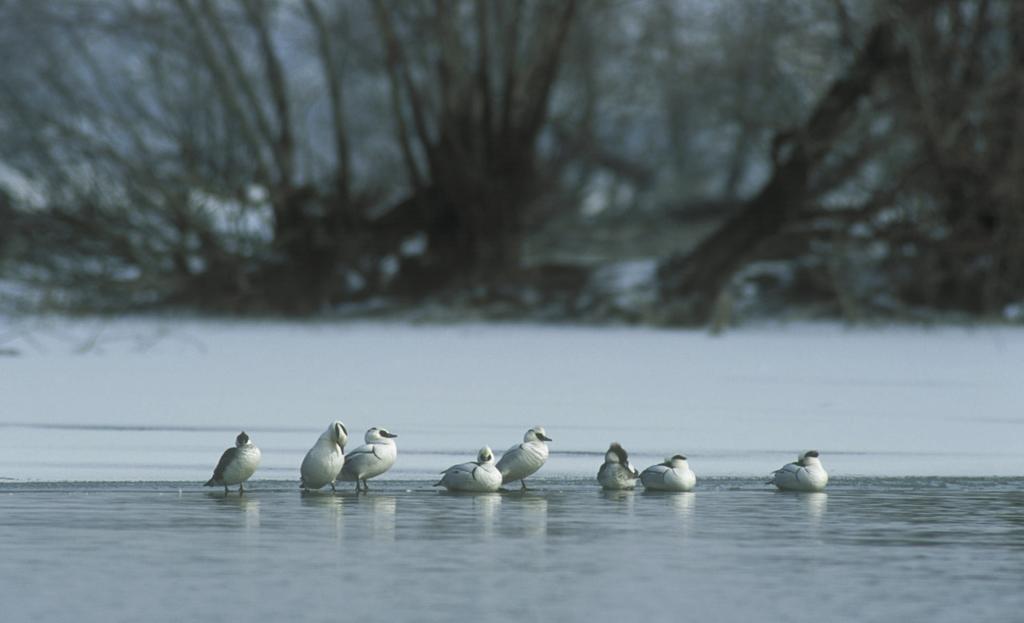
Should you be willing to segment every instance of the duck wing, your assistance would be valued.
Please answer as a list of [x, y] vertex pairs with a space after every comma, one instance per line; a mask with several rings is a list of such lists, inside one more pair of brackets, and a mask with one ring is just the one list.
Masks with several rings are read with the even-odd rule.
[[525, 451], [524, 444], [518, 444], [509, 448], [496, 463], [496, 467], [504, 474], [509, 464], [520, 459], [524, 455]]
[[363, 445], [345, 455], [345, 461], [341, 473], [342, 480], [348, 481], [355, 480], [355, 476], [365, 470], [374, 460], [379, 459], [375, 451], [375, 447], [371, 445]]
[[223, 452], [210, 480], [206, 484], [207, 487], [217, 483], [223, 479], [224, 472], [228, 466], [235, 458], [238, 454], [238, 447], [232, 447], [227, 449]]
[[780, 478], [785, 479], [798, 479], [799, 471], [804, 468], [794, 461], [793, 463], [789, 463], [774, 471], [770, 474], [767, 484], [776, 484]]

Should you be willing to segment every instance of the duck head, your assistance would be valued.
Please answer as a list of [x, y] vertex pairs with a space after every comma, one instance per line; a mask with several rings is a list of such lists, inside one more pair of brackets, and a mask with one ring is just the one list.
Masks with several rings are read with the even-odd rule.
[[541, 426], [535, 426], [528, 430], [524, 436], [524, 442], [538, 441], [547, 442], [553, 441], [552, 439], [546, 435], [545, 429]]
[[666, 466], [673, 468], [681, 468], [687, 466], [687, 457], [681, 454], [677, 454], [666, 458], [663, 464]]
[[494, 462], [494, 456], [492, 450], [487, 446], [485, 446], [479, 450], [476, 461], [479, 465], [490, 464]]
[[605, 455], [605, 462], [612, 463], [618, 463], [625, 466], [629, 464], [628, 455], [624, 448], [618, 442], [613, 442], [609, 447]]
[[364, 442], [369, 443], [380, 442], [389, 439], [397, 438], [397, 434], [394, 434], [385, 429], [377, 427], [372, 427], [367, 430], [364, 437]]
[[818, 450], [809, 450], [800, 454], [798, 457], [797, 463], [802, 466], [821, 465]]
[[328, 428], [327, 433], [328, 437], [343, 449], [347, 441], [347, 429], [341, 421], [334, 421]]

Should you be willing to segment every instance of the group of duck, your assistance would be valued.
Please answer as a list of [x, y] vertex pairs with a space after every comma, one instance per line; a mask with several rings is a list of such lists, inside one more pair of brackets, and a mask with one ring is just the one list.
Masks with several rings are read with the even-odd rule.
[[[396, 435], [382, 428], [372, 427], [364, 435], [365, 444], [346, 454], [344, 448], [349, 437], [343, 422], [334, 421], [304, 456], [300, 469], [300, 486], [305, 492], [329, 485], [333, 491], [337, 480], [355, 482], [357, 491], [369, 491], [367, 481], [388, 471], [397, 459]], [[491, 449], [486, 446], [479, 450], [476, 460], [454, 465], [443, 471], [440, 480], [433, 485], [459, 492], [496, 492], [505, 484], [520, 481], [522, 490], [527, 488], [525, 479], [535, 473], [546, 463], [549, 453], [547, 443], [552, 441], [542, 426], [535, 426], [526, 432], [523, 442], [508, 449], [497, 462]], [[619, 443], [611, 443], [597, 475], [598, 482], [605, 490], [626, 490], [635, 488], [638, 479], [647, 490], [685, 492], [694, 490], [697, 478], [684, 455], [677, 454], [640, 472], [630, 462], [626, 451]], [[227, 495], [229, 486], [238, 485], [240, 494], [244, 492], [243, 483], [254, 474], [261, 460], [261, 453], [244, 431], [237, 436], [235, 446], [224, 451], [210, 479], [204, 486], [223, 486]], [[768, 482], [781, 490], [813, 492], [823, 490], [828, 482], [828, 476], [815, 449], [800, 453], [796, 462], [787, 464], [772, 473]]]

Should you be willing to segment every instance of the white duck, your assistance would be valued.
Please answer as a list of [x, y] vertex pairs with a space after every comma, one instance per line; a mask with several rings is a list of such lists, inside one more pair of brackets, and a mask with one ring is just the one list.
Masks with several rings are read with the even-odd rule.
[[659, 491], [692, 491], [696, 483], [696, 476], [690, 468], [686, 457], [678, 454], [668, 458], [662, 463], [650, 466], [641, 473], [640, 477], [645, 489]]
[[818, 450], [810, 450], [799, 454], [796, 462], [787, 464], [772, 473], [767, 484], [774, 484], [779, 490], [811, 492], [824, 491], [828, 481], [828, 475], [821, 462]]
[[335, 491], [335, 481], [344, 464], [344, 446], [347, 441], [347, 430], [341, 421], [334, 421], [306, 454], [302, 462], [300, 470], [301, 476], [301, 488], [305, 490], [318, 489], [329, 483]]
[[215, 469], [211, 478], [204, 486], [224, 486], [225, 494], [227, 494], [229, 485], [239, 484], [239, 495], [244, 494], [243, 483], [251, 477], [259, 466], [261, 459], [261, 452], [251, 441], [248, 434], [243, 431], [236, 437], [236, 445], [224, 451]]
[[502, 476], [495, 466], [493, 453], [489, 447], [485, 446], [478, 453], [476, 461], [459, 464], [450, 467], [443, 471], [441, 479], [433, 486], [443, 486], [450, 491], [473, 492], [497, 492], [502, 483]]
[[549, 455], [549, 450], [546, 443], [553, 440], [546, 435], [545, 429], [541, 426], [535, 426], [526, 432], [523, 442], [508, 449], [497, 463], [496, 466], [502, 476], [503, 484], [520, 480], [523, 491], [527, 489], [524, 479], [539, 470], [545, 463]]
[[383, 474], [394, 465], [397, 457], [397, 447], [393, 439], [398, 436], [382, 428], [372, 427], [365, 434], [364, 438], [365, 444], [348, 453], [345, 457], [344, 465], [338, 478], [343, 481], [356, 481], [356, 490], [360, 491], [360, 481], [364, 491], [368, 491], [367, 480]]
[[638, 472], [629, 462], [627, 453], [619, 443], [613, 441], [605, 455], [605, 462], [601, 465], [597, 477], [602, 487], [607, 490], [614, 490], [633, 489], [639, 476]]

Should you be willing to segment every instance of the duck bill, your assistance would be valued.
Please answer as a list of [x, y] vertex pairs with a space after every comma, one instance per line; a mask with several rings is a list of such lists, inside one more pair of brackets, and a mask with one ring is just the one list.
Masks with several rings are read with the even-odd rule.
[[538, 439], [544, 441], [549, 442], [553, 441], [551, 438], [543, 434], [539, 433], [536, 434], [536, 435]]
[[388, 432], [382, 432], [379, 434], [383, 437], [388, 438], [397, 438], [398, 436], [399, 435]]

